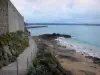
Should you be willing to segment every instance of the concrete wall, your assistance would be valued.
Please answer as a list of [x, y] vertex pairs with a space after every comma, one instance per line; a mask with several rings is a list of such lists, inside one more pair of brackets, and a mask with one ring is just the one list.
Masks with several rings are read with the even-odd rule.
[[9, 28], [9, 32], [13, 32], [19, 30], [23, 30], [24, 32], [24, 19], [14, 6], [9, 0], [8, 5], [8, 18]]
[[0, 34], [4, 33], [8, 31], [8, 4], [6, 0], [0, 0]]

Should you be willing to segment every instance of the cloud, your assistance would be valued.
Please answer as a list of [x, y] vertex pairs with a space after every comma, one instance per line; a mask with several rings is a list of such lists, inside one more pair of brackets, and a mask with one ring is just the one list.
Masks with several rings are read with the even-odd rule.
[[84, 22], [95, 23], [100, 23], [99, 20], [100, 22], [100, 16], [99, 18], [100, 14], [100, 0], [21, 0], [19, 1], [15, 0], [11, 0], [12, 2], [17, 8], [25, 18], [25, 21], [28, 22], [66, 22], [70, 21], [69, 22], [73, 21], [78, 22], [82, 22], [86, 21]]

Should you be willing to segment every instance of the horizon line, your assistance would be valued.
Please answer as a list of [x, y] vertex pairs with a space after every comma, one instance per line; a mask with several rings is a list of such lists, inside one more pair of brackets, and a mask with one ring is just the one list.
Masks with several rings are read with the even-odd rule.
[[100, 24], [94, 24], [90, 23], [92, 24], [88, 23], [25, 23], [25, 25], [91, 25], [100, 26]]

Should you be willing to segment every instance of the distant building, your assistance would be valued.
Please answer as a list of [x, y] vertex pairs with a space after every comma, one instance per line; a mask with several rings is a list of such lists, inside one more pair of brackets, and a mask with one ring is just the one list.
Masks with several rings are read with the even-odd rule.
[[24, 32], [24, 20], [23, 16], [22, 16], [11, 2], [10, 0], [0, 0], [0, 34], [8, 32], [14, 32], [18, 30], [23, 30]]

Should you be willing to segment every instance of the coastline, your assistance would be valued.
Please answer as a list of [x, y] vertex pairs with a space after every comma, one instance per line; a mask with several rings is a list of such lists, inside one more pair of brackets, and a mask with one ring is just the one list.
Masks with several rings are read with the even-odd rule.
[[63, 46], [65, 46], [70, 49], [75, 49], [77, 51], [75, 52], [80, 52], [81, 54], [85, 54], [85, 56], [90, 56], [100, 58], [100, 53], [98, 52], [100, 48], [98, 47], [92, 46], [88, 44], [83, 43], [79, 43], [75, 41], [69, 41], [73, 39], [72, 38], [69, 40], [63, 37], [57, 37], [59, 38], [55, 39], [58, 43], [59, 44]]
[[49, 36], [49, 37], [46, 35], [39, 35], [41, 36], [33, 37], [34, 38], [40, 41], [41, 41], [49, 46], [49, 48], [52, 54], [55, 55], [55, 56], [58, 60], [59, 62], [63, 67], [64, 68], [67, 70], [69, 70], [73, 73], [77, 75], [84, 75], [82, 74], [87, 75], [85, 74], [92, 75], [99, 75], [100, 73], [100, 68], [99, 64], [100, 60], [99, 58], [97, 58], [87, 55], [87, 53], [83, 53], [83, 54], [79, 52], [78, 52], [74, 49], [66, 48], [66, 47], [59, 44], [58, 41], [54, 40], [58, 37], [59, 37], [61, 36], [57, 36], [55, 39], [53, 36], [53, 38]]

